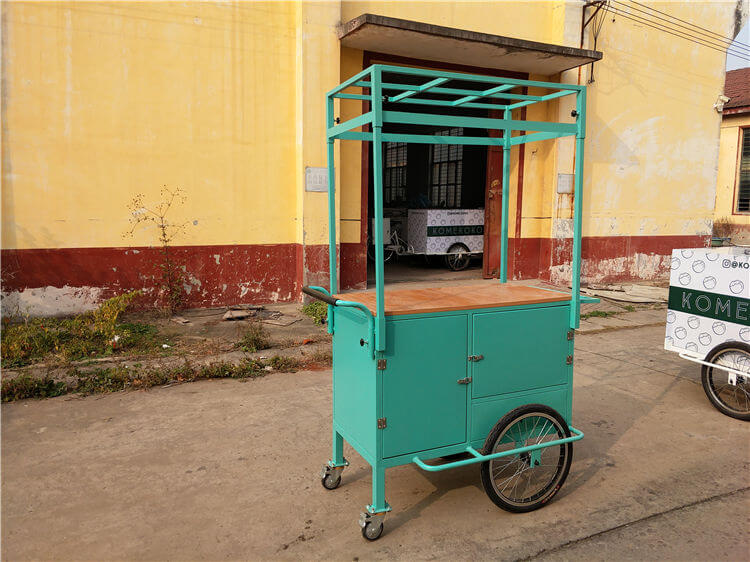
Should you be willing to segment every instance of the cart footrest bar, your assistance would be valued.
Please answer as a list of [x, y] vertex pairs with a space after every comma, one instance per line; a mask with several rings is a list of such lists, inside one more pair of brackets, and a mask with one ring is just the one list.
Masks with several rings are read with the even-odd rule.
[[582, 439], [585, 435], [579, 430], [570, 426], [568, 427], [573, 435], [562, 439], [558, 439], [550, 442], [522, 447], [487, 455], [481, 453], [469, 445], [465, 449], [473, 458], [437, 465], [429, 465], [425, 463], [417, 456], [413, 457], [412, 461], [418, 466], [424, 470], [431, 472], [436, 472], [487, 461], [503, 457], [560, 445]]
[[679, 357], [699, 364], [720, 370], [722, 370], [737, 376], [747, 377], [750, 376], [750, 372], [745, 372], [722, 365], [715, 363], [708, 362], [685, 352], [678, 353]]

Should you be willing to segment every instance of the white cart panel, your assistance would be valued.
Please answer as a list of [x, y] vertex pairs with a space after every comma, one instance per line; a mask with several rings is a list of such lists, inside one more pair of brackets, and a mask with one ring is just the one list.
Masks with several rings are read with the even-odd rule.
[[482, 252], [484, 239], [484, 209], [409, 209], [408, 214], [408, 242], [415, 254], [446, 254], [453, 243], [463, 243], [468, 247], [470, 252]]
[[685, 351], [703, 357], [715, 346], [728, 341], [750, 342], [750, 249], [736, 247], [677, 249], [672, 252], [668, 311], [664, 346], [667, 350], [681, 352]]

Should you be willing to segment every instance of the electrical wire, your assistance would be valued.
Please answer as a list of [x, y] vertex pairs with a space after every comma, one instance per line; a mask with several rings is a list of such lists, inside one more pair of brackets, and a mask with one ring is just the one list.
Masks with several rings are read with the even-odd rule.
[[685, 39], [695, 44], [707, 47], [725, 54], [731, 54], [743, 60], [750, 61], [750, 54], [736, 51], [705, 42], [692, 36], [686, 35], [681, 32], [665, 27], [658, 27], [662, 24], [657, 24], [648, 20], [638, 19], [638, 17], [626, 12], [620, 11], [616, 8], [613, 8], [612, 13], [624, 18], [668, 34]]
[[635, 0], [630, 0], [632, 3], [643, 7], [654, 12], [662, 14], [672, 19], [686, 24], [694, 28], [699, 29], [716, 36], [731, 43], [737, 43], [746, 47], [750, 48], [750, 45], [741, 42], [735, 39], [722, 35], [693, 23], [681, 19], [642, 3]]
[[743, 60], [750, 61], [750, 53], [739, 52], [720, 44], [708, 42], [708, 39], [697, 37], [654, 21], [650, 20], [638, 15], [627, 12], [616, 6], [610, 5], [610, 11], [619, 16], [674, 36], [679, 37], [699, 45], [707, 47], [726, 54], [731, 54]]
[[[750, 56], [750, 46], [743, 43], [725, 38], [719, 34], [711, 33], [717, 36], [718, 39], [702, 32], [695, 31], [689, 27], [672, 22], [667, 19], [617, 0], [609, 0], [611, 2], [625, 6], [630, 10], [635, 10], [647, 14], [643, 16], [629, 12], [627, 13], [644, 19], [655, 18], [667, 22], [666, 25], [656, 22], [653, 23], [667, 27], [672, 26], [687, 30], [688, 31], [675, 30], [679, 32], [694, 36], [699, 39], [714, 43], [727, 43], [721, 47], [745, 50]], [[635, 4], [640, 4], [634, 0], [630, 0]], [[614, 7], [618, 9], [622, 11], [622, 8]]]

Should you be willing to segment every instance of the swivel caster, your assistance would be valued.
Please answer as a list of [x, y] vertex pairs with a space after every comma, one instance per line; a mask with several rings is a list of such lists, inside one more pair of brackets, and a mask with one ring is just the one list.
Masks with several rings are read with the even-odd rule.
[[385, 513], [373, 514], [363, 512], [360, 517], [359, 522], [361, 529], [362, 536], [369, 541], [376, 541], [383, 533]]
[[343, 471], [346, 465], [344, 466], [337, 467], [326, 464], [323, 468], [320, 475], [322, 486], [328, 490], [334, 490], [340, 485]]

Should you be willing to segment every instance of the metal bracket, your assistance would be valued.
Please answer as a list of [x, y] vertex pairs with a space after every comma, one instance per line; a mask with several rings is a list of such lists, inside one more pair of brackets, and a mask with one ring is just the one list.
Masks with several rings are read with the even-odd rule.
[[[361, 528], [363, 528], [369, 523], [374, 525], [383, 524], [387, 511], [383, 512], [375, 513], [366, 512], [362, 512], [359, 519], [358, 523]], [[388, 506], [388, 511], [390, 511], [390, 506]], [[367, 506], [368, 510], [371, 506]]]
[[575, 330], [570, 329], [572, 330], [568, 330], [567, 335], [567, 339], [568, 341], [572, 341], [574, 339], [575, 331]]
[[573, 362], [573, 357], [572, 355], [568, 355], [566, 358], [566, 363], [567, 365], [571, 365]]
[[457, 382], [459, 384], [470, 384], [468, 383], [472, 382], [472, 377], [465, 377], [467, 378], [458, 379]]
[[376, 364], [377, 366], [377, 370], [385, 370], [387, 366], [387, 360], [385, 359], [378, 359]]
[[338, 471], [341, 472], [349, 465], [348, 461], [344, 460], [344, 465], [337, 466], [330, 464], [334, 461], [330, 461], [325, 465], [324, 465], [321, 472], [320, 477], [322, 479], [329, 475], [333, 474]]
[[387, 420], [384, 416], [383, 418], [379, 418], [377, 421], [377, 428], [379, 429], [383, 429], [387, 427]]
[[480, 354], [481, 355], [472, 355], [468, 356], [468, 361], [471, 362], [476, 362], [480, 361], [484, 359], [484, 356]]

